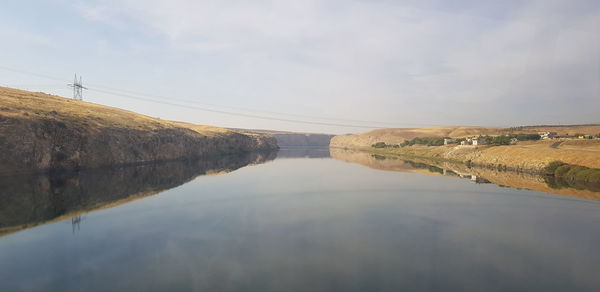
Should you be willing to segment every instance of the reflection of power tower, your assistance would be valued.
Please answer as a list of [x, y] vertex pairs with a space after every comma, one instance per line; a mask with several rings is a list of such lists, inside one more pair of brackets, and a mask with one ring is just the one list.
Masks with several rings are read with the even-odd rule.
[[73, 99], [78, 100], [82, 100], [83, 98], [83, 89], [88, 89], [82, 85], [82, 79], [81, 75], [78, 81], [77, 77], [75, 73], [74, 83], [73, 84], [69, 84], [69, 86], [73, 88], [73, 92], [74, 94]]
[[78, 216], [72, 217], [71, 220], [72, 225], [72, 229], [73, 235], [77, 229], [78, 232], [80, 229], [80, 223], [82, 220], [82, 218], [79, 214]]

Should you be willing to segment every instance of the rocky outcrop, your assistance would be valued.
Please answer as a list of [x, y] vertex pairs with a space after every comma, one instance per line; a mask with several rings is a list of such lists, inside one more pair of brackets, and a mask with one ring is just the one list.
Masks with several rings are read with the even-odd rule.
[[204, 157], [218, 155], [277, 149], [277, 142], [272, 136], [255, 133], [243, 133], [221, 128], [166, 121], [115, 108], [48, 95], [0, 87], [0, 175], [48, 171], [58, 169], [70, 170], [102, 167]]
[[278, 147], [274, 138], [264, 135], [247, 135], [231, 131], [210, 137], [185, 128], [173, 128], [150, 130], [139, 130], [120, 128], [98, 128], [46, 119], [24, 119], [5, 117], [0, 117], [0, 174], [32, 172], [56, 169], [72, 169], [93, 168], [112, 165], [119, 165], [204, 157], [215, 155], [274, 149]]

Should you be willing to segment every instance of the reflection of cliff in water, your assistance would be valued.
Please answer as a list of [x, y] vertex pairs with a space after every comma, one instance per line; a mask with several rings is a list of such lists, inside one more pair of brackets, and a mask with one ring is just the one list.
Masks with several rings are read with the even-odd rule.
[[67, 173], [48, 175], [0, 177], [0, 235], [48, 222], [63, 219], [96, 209], [106, 208], [158, 193], [183, 184], [198, 176], [214, 174], [227, 173], [247, 165], [263, 163], [276, 157], [276, 152], [270, 153], [249, 153], [241, 155], [225, 156], [208, 159], [188, 161], [177, 161], [154, 164], [106, 169], [88, 170], [75, 173]]
[[328, 147], [311, 147], [304, 146], [300, 147], [281, 147], [277, 154], [277, 158], [331, 158], [330, 153]]
[[360, 151], [347, 150], [332, 148], [330, 151], [332, 157], [336, 159], [360, 164], [371, 168], [390, 171], [411, 172], [415, 172], [436, 175], [453, 176], [468, 179], [475, 183], [493, 183], [499, 186], [533, 190], [567, 196], [596, 200], [600, 200], [600, 186], [592, 184], [586, 184], [579, 182], [570, 182], [555, 178], [532, 174], [498, 170], [486, 168], [470, 167], [464, 164], [433, 161], [435, 160], [408, 158], [397, 156], [389, 156]]

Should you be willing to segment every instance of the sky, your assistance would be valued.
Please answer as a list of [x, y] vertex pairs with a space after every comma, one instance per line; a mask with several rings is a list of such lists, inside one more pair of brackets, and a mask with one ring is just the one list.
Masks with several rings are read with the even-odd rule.
[[205, 1], [177, 0], [3, 1], [0, 11], [0, 85], [72, 97], [72, 90], [66, 86], [76, 73], [83, 77], [85, 101], [123, 108], [159, 118], [228, 127], [331, 133], [358, 133], [377, 127], [420, 127], [443, 125], [518, 126], [523, 125], [600, 123], [600, 0], [479, 1], [459, 0], [455, 1], [427, 0], [422, 1], [352, 0], [255, 1], [225, 0]]

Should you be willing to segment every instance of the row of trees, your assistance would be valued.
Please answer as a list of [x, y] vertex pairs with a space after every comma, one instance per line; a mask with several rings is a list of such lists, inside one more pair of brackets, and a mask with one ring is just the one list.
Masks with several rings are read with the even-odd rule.
[[[444, 139], [448, 139], [450, 138], [430, 137], [417, 137], [410, 140], [407, 140], [398, 145], [399, 144], [387, 144], [384, 142], [378, 142], [370, 146], [377, 148], [396, 148], [415, 145], [440, 146], [444, 145]], [[503, 135], [491, 137], [492, 136], [479, 136], [480, 141], [484, 140], [493, 145], [509, 145], [513, 139], [520, 141], [540, 140], [540, 135], [536, 134], [513, 134], [509, 135]], [[455, 139], [456, 143], [467, 140], [464, 137], [459, 139]]]
[[371, 145], [371, 147], [376, 148], [399, 148], [399, 145], [387, 144], [384, 142], [378, 142], [376, 143]]
[[415, 145], [439, 146], [444, 145], [444, 138], [424, 137], [425, 138], [418, 137], [411, 140], [404, 141], [404, 142], [400, 144], [401, 147]]
[[493, 145], [508, 145], [511, 143], [512, 139], [515, 139], [519, 141], [528, 141], [539, 140], [541, 139], [540, 135], [536, 134], [514, 134], [510, 135], [505, 135], [495, 136], [490, 138], [489, 143]]

